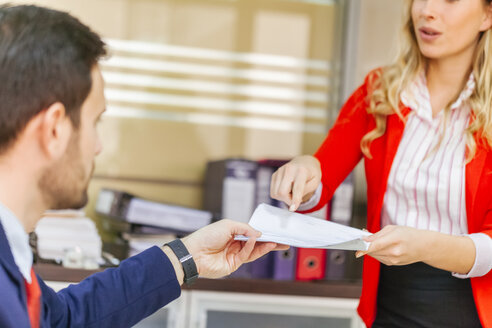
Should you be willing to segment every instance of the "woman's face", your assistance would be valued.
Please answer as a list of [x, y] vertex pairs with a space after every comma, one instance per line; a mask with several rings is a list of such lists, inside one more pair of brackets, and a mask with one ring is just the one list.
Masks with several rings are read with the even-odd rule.
[[491, 5], [487, 2], [483, 0], [413, 0], [411, 12], [415, 30], [420, 50], [424, 57], [432, 59], [439, 59], [456, 56], [465, 53], [473, 53], [478, 41], [479, 36], [481, 31], [485, 31], [491, 27], [492, 23]]

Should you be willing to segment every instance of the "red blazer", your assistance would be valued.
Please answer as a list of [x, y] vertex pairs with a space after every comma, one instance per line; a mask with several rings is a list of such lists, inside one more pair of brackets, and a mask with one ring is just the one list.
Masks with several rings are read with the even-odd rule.
[[[323, 190], [320, 203], [312, 211], [321, 208], [332, 196], [335, 190], [363, 157], [367, 182], [367, 229], [374, 233], [380, 230], [381, 226], [380, 218], [383, 201], [387, 186], [387, 182], [392, 164], [404, 131], [405, 123], [395, 114], [388, 116], [386, 133], [381, 137], [373, 141], [370, 148], [372, 159], [365, 157], [361, 151], [360, 144], [361, 138], [375, 127], [375, 120], [366, 110], [368, 106], [367, 96], [371, 86], [371, 72], [366, 79], [365, 83], [355, 91], [342, 108], [338, 118], [323, 143], [315, 154], [321, 163]], [[483, 232], [492, 237], [492, 152], [485, 142], [478, 142], [476, 154], [472, 161], [466, 165], [466, 202], [467, 220], [469, 233]], [[364, 260], [363, 273], [363, 285], [358, 311], [365, 323], [369, 328], [374, 321], [376, 314], [376, 301], [378, 286], [380, 265], [378, 261], [367, 255]], [[481, 322], [484, 327], [492, 327], [492, 272], [484, 276], [471, 279], [471, 283], [475, 302]], [[401, 107], [404, 117], [410, 112], [409, 108]]]

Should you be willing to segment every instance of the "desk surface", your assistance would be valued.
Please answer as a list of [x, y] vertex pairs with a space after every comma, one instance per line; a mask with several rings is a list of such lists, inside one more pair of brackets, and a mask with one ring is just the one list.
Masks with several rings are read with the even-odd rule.
[[[190, 290], [198, 290], [249, 293], [255, 293], [281, 295], [312, 296], [344, 298], [359, 298], [361, 291], [361, 282], [340, 282], [318, 281], [309, 282], [289, 281], [278, 281], [266, 279], [239, 279], [227, 278], [225, 279], [200, 279], [190, 287], [184, 285], [183, 289]], [[101, 270], [68, 269], [60, 266], [49, 264], [35, 264], [35, 270], [44, 280], [49, 281], [79, 282], [88, 276]]]

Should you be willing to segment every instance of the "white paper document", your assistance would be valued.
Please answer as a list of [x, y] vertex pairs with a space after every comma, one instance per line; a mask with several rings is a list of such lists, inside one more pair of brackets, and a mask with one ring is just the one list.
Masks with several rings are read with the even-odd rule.
[[[328, 221], [323, 220], [271, 206], [266, 204], [260, 204], [256, 209], [248, 224], [263, 234], [257, 241], [266, 242], [273, 242], [303, 248], [315, 248], [349, 250], [367, 250], [370, 244], [361, 238], [371, 235], [369, 232]], [[247, 240], [248, 238], [241, 235], [236, 235], [235, 240]]]

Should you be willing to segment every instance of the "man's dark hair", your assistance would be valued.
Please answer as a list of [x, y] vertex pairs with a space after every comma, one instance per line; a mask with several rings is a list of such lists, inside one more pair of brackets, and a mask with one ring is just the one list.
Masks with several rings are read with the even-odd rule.
[[0, 152], [4, 152], [16, 139], [33, 117], [56, 102], [62, 102], [74, 127], [78, 128], [80, 121], [80, 108], [90, 91], [92, 85], [91, 70], [101, 57], [106, 55], [106, 47], [100, 36], [77, 19], [65, 12], [34, 6], [23, 6], [1, 5], [0, 10]]

